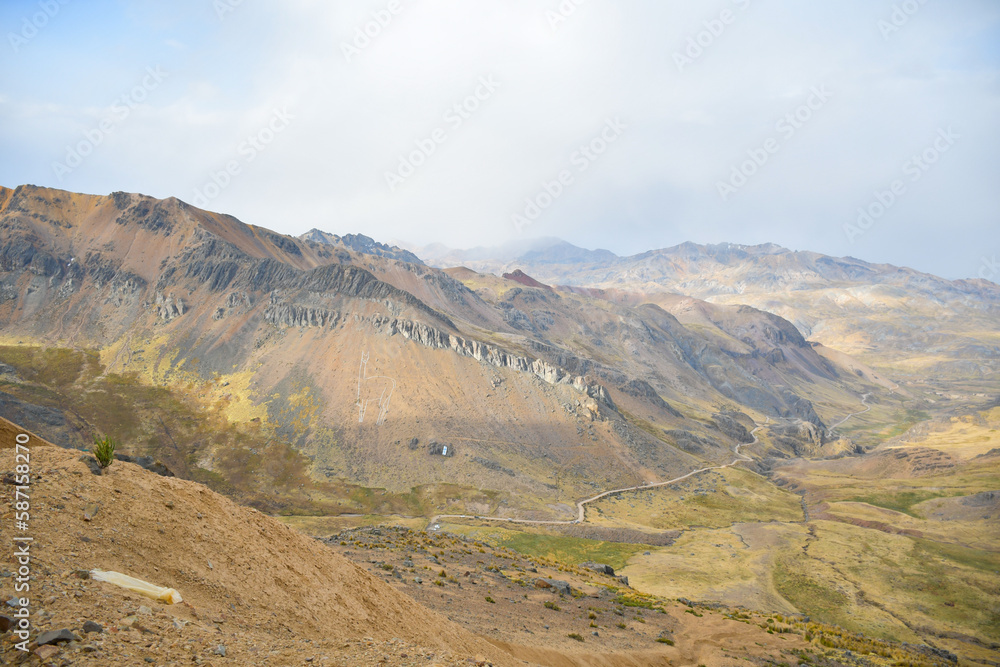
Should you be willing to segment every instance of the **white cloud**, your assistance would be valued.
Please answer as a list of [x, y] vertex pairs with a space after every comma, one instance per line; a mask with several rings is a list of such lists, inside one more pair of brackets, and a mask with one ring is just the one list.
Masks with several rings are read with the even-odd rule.
[[[59, 91], [64, 82], [43, 61], [25, 62], [22, 77], [7, 87], [0, 138], [20, 159], [1, 168], [5, 185], [35, 182], [94, 192], [126, 189], [186, 199], [279, 109], [287, 108], [295, 118], [211, 203], [210, 207], [290, 234], [316, 228], [462, 246], [502, 242], [517, 234], [510, 218], [611, 117], [622, 117], [629, 129], [531, 227], [529, 232], [625, 252], [690, 241], [774, 242], [801, 248], [906, 264], [953, 276], [974, 275], [981, 246], [996, 238], [997, 202], [997, 8], [984, 0], [929, 3], [886, 41], [877, 23], [891, 12], [891, 3], [851, 0], [833, 5], [748, 2], [585, 2], [553, 32], [545, 12], [560, 5], [556, 0], [399, 2], [399, 12], [348, 62], [341, 47], [390, 2], [322, 3], [302, 0], [271, 8], [244, 2], [222, 21], [192, 0], [167, 10], [161, 6], [129, 14], [131, 41], [108, 45], [128, 53], [132, 66], [116, 62], [117, 78], [90, 76], [106, 102], [122, 92], [147, 65], [161, 62], [172, 76], [66, 183], [55, 183], [48, 165], [93, 117], [94, 91]], [[955, 125], [966, 137], [874, 231], [851, 245], [841, 227], [940, 126]], [[834, 95], [729, 201], [721, 202], [715, 184], [775, 131], [775, 124], [820, 85], [827, 85]], [[390, 192], [383, 174], [437, 128], [447, 129], [447, 138], [403, 186]], [[474, 92], [481, 76], [493, 76], [501, 85], [459, 128], [447, 125], [444, 112]], [[724, 9], [734, 18], [679, 72], [673, 55], [707, 30], [711, 33]], [[104, 60], [80, 48], [81, 71], [104, 72]], [[203, 22], [180, 21], [185, 12]]]

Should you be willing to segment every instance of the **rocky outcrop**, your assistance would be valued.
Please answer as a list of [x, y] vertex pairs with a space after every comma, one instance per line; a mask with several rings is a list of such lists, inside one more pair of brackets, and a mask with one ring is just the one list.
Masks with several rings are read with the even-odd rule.
[[165, 321], [169, 321], [181, 316], [186, 312], [186, 307], [183, 301], [180, 297], [175, 298], [170, 294], [165, 296], [161, 293], [157, 293], [154, 305], [156, 307], [158, 316]]
[[745, 444], [753, 442], [754, 438], [743, 424], [735, 417], [726, 413], [716, 413], [712, 415], [712, 420], [722, 433], [739, 443]]
[[264, 312], [265, 321], [275, 325], [305, 327], [333, 327], [340, 321], [341, 315], [338, 311], [324, 309], [320, 308], [300, 306], [285, 303], [269, 305]]
[[585, 376], [575, 376], [558, 367], [543, 360], [517, 356], [490, 344], [468, 339], [433, 328], [418, 322], [375, 315], [370, 318], [371, 325], [389, 335], [401, 335], [405, 338], [426, 346], [438, 349], [449, 349], [461, 355], [466, 356], [499, 368], [509, 368], [523, 372], [530, 372], [549, 384], [567, 384], [610, 408], [615, 409], [614, 403], [603, 386]]
[[121, 212], [115, 222], [122, 226], [135, 225], [168, 237], [174, 229], [174, 212], [169, 210], [169, 200], [158, 200], [141, 195], [121, 192], [116, 192], [111, 195], [116, 207]]
[[314, 228], [299, 237], [300, 240], [318, 244], [344, 247], [359, 253], [389, 258], [408, 263], [421, 266], [425, 264], [413, 253], [398, 247], [377, 242], [373, 239], [362, 234], [348, 234], [343, 237], [319, 230]]

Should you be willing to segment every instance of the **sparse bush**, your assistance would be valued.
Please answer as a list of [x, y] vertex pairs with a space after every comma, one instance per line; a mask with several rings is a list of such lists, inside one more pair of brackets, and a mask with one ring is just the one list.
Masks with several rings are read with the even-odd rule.
[[117, 442], [112, 438], [107, 436], [100, 438], [95, 434], [93, 437], [94, 444], [92, 452], [102, 469], [108, 468], [112, 463], [114, 459], [114, 453], [117, 447]]
[[551, 601], [547, 601], [543, 604], [545, 608], [557, 611], [561, 610], [559, 606], [555, 603]]
[[584, 639], [580, 634], [576, 633], [571, 633], [567, 635], [568, 637], [577, 641], [582, 642], [584, 641]]
[[669, 638], [663, 637], [659, 637], [655, 640], [659, 643], [663, 643], [669, 646], [674, 646], [675, 644], [674, 640]]
[[493, 604], [495, 604], [495, 600], [490, 596], [486, 596], [485, 599], [486, 602]]

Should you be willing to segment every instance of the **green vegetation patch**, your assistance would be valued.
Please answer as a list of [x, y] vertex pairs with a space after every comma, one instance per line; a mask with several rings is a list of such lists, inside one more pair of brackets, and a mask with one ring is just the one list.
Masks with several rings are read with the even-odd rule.
[[887, 491], [877, 492], [845, 499], [846, 501], [863, 503], [899, 512], [920, 519], [924, 518], [917, 513], [912, 507], [929, 499], [944, 497], [950, 495], [942, 492], [914, 490], [915, 491]]
[[650, 549], [650, 545], [606, 542], [598, 540], [515, 530], [493, 526], [481, 527], [450, 523], [442, 527], [449, 532], [468, 535], [497, 547], [504, 547], [530, 557], [555, 561], [567, 565], [575, 566], [586, 561], [592, 561], [609, 564], [616, 569], [623, 568], [629, 559], [637, 554]]
[[850, 603], [849, 598], [841, 592], [824, 584], [808, 575], [811, 564], [798, 558], [776, 560], [772, 572], [773, 581], [777, 591], [803, 613], [819, 617], [828, 622], [837, 622]]

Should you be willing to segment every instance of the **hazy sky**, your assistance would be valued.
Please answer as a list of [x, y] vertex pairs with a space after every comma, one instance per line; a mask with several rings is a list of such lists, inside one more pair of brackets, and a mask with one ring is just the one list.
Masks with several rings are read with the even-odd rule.
[[629, 254], [685, 242], [778, 243], [789, 247], [905, 265], [953, 278], [1000, 275], [1000, 4], [993, 0], [842, 0], [822, 3], [781, 0], [384, 0], [351, 2], [236, 0], [112, 1], [6, 0], [0, 4], [4, 43], [0, 45], [0, 185], [35, 184], [103, 195], [119, 190], [180, 199], [293, 235], [315, 227], [336, 233], [361, 232], [376, 238], [467, 247], [535, 236], [558, 236], [578, 245]]

